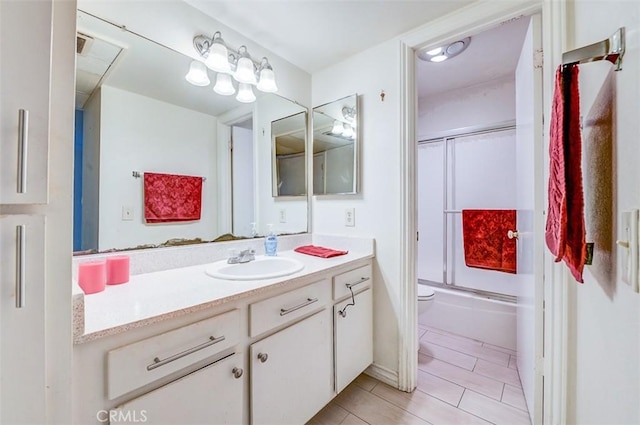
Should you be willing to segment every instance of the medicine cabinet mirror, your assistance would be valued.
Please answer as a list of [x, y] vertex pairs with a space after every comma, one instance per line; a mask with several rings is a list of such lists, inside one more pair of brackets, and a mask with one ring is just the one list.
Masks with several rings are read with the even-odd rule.
[[360, 133], [358, 125], [358, 97], [356, 93], [338, 100], [313, 108], [313, 195], [333, 195], [356, 194], [359, 189], [359, 147]]
[[[148, 248], [253, 236], [254, 225], [258, 235], [266, 234], [267, 224], [272, 223], [278, 235], [308, 232], [307, 197], [302, 197], [286, 202], [276, 202], [272, 196], [270, 128], [272, 122], [297, 114], [296, 125], [305, 120], [307, 109], [293, 101], [271, 93], [256, 92], [257, 100], [252, 104], [239, 103], [234, 96], [220, 96], [209, 87], [195, 87], [184, 79], [192, 59], [163, 45], [122, 28], [128, 22], [112, 22], [78, 9], [78, 37], [83, 39], [83, 47], [77, 57], [76, 104], [76, 158], [74, 168], [74, 253], [87, 253], [138, 248]], [[203, 176], [201, 219], [196, 221], [149, 224], [144, 220], [143, 176], [145, 172]], [[304, 146], [306, 125], [301, 124], [297, 135]], [[245, 172], [232, 178], [232, 169], [237, 173], [240, 169], [240, 161], [247, 164]], [[242, 123], [235, 123], [231, 118], [244, 116]]]
[[305, 196], [307, 192], [306, 165], [306, 142], [307, 112], [302, 112], [271, 122], [272, 146], [272, 169], [273, 197], [292, 196]]

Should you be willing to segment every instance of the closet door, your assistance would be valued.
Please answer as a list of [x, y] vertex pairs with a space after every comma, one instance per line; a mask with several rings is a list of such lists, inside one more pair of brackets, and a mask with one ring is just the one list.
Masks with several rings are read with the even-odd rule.
[[47, 204], [50, 84], [52, 29], [52, 2], [36, 1], [1, 1], [0, 6], [0, 56], [2, 71], [0, 75], [0, 152], [0, 204]]
[[12, 215], [0, 217], [0, 400], [0, 424], [36, 424], [45, 423], [45, 354], [45, 276], [44, 243], [45, 217], [41, 215]]

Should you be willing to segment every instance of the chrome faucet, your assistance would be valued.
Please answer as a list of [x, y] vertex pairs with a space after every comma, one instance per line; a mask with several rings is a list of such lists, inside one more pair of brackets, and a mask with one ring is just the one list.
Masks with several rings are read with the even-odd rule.
[[246, 263], [255, 260], [255, 252], [254, 250], [249, 248], [249, 249], [242, 250], [238, 255], [232, 256], [228, 258], [227, 263], [230, 264]]

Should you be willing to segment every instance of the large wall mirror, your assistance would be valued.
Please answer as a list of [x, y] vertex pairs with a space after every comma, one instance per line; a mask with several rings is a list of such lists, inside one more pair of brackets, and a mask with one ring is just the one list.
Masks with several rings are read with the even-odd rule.
[[[232, 96], [222, 96], [212, 91], [214, 73], [210, 73], [212, 84], [207, 87], [197, 87], [184, 80], [192, 59], [153, 41], [135, 34], [101, 18], [78, 10], [78, 34], [81, 53], [77, 55], [75, 164], [74, 169], [74, 251], [99, 251], [159, 246], [172, 239], [178, 243], [195, 240], [212, 241], [226, 234], [249, 237], [264, 234], [270, 223], [279, 234], [308, 232], [306, 197], [286, 202], [275, 202], [271, 192], [272, 160], [271, 137], [272, 122], [297, 114], [306, 116], [307, 109], [292, 101], [271, 93], [256, 92], [257, 100], [250, 104], [241, 103]], [[193, 221], [151, 224], [144, 220], [143, 178], [134, 176], [135, 171], [140, 177], [149, 172], [195, 176], [202, 177], [201, 219]], [[297, 136], [306, 141], [306, 133]]]
[[358, 175], [359, 153], [358, 101], [357, 93], [344, 98], [313, 108], [313, 195], [324, 195], [353, 194], [358, 193], [359, 187]]

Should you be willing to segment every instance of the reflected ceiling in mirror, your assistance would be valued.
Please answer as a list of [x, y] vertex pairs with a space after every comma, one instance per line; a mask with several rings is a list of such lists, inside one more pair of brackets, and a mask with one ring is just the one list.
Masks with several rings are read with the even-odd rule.
[[273, 148], [273, 176], [273, 197], [288, 196], [305, 196], [307, 192], [306, 153], [306, 131], [307, 115], [305, 111], [288, 117], [273, 121], [271, 125], [271, 129]]
[[[275, 94], [257, 93], [258, 98], [253, 105], [243, 105], [230, 96], [220, 96], [211, 87], [196, 87], [184, 80], [191, 58], [114, 24], [78, 10], [78, 35], [83, 47], [77, 58], [76, 110], [76, 160], [74, 176], [74, 251], [101, 251], [160, 246], [167, 241], [215, 240], [235, 229], [234, 201], [240, 203], [246, 220], [256, 224], [256, 232], [243, 232], [243, 237], [264, 234], [267, 222], [273, 223], [280, 212], [272, 202], [270, 177], [262, 186], [259, 179], [248, 179], [242, 189], [235, 189], [235, 182], [231, 175], [231, 151], [229, 142], [234, 126], [225, 117], [243, 117], [257, 128], [269, 130], [272, 121], [307, 109]], [[148, 224], [144, 217], [145, 204], [142, 178], [133, 178], [133, 171], [184, 175], [203, 177], [200, 221]], [[256, 175], [263, 173], [271, 175], [271, 147], [269, 141], [263, 150], [263, 135], [249, 127], [246, 148], [252, 152]], [[274, 229], [280, 233], [298, 233], [307, 231], [307, 199], [287, 213], [287, 222], [274, 225]], [[284, 112], [278, 117], [272, 106], [277, 104]], [[254, 202], [243, 202], [248, 197], [256, 198]], [[262, 192], [270, 202], [263, 201]], [[292, 105], [288, 110], [280, 105]]]
[[359, 148], [358, 108], [357, 93], [338, 100], [313, 108], [313, 195], [354, 194], [358, 192], [359, 183], [358, 178]]

